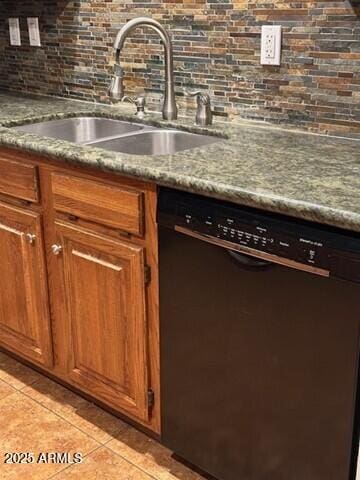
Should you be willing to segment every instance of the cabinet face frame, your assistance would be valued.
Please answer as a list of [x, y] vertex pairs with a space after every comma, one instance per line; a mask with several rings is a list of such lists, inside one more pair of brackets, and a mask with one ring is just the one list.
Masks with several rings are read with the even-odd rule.
[[[101, 171], [84, 165], [74, 166], [67, 165], [60, 160], [52, 159], [4, 147], [0, 149], [0, 158], [34, 167], [38, 173], [38, 192], [40, 203], [22, 200], [0, 193], [0, 201], [18, 208], [25, 206], [28, 211], [36, 212], [42, 214], [46, 258], [47, 276], [50, 298], [51, 324], [53, 347], [53, 364], [49, 366], [35, 362], [21, 351], [15, 352], [17, 356], [39, 366], [40, 370], [78, 392], [82, 390], [85, 395], [104, 408], [108, 407], [112, 413], [116, 412], [157, 435], [161, 433], [160, 408], [161, 402], [160, 393], [160, 370], [158, 300], [158, 254], [156, 217], [157, 189], [156, 184]], [[69, 337], [62, 316], [62, 310], [58, 307], [64, 300], [58, 277], [57, 257], [51, 253], [51, 247], [56, 241], [55, 224], [57, 220], [73, 225], [79, 226], [91, 232], [95, 232], [110, 238], [122, 240], [144, 248], [145, 263], [151, 269], [151, 280], [145, 287], [145, 295], [147, 326], [147, 360], [148, 386], [154, 397], [154, 404], [148, 411], [148, 420], [143, 420], [103, 400], [98, 400], [95, 394], [79, 386], [66, 375], [67, 366], [64, 354], [65, 339]], [[143, 192], [143, 236], [131, 235], [124, 235], [125, 232], [99, 224], [71, 218], [69, 215], [55, 211], [52, 198], [51, 177], [54, 173], [72, 175], [97, 182], [102, 182], [106, 185]], [[3, 346], [5, 350], [11, 351], [9, 347]]]
[[46, 275], [41, 218], [40, 214], [0, 203], [0, 248], [5, 256], [2, 260], [2, 276], [0, 280], [0, 344], [44, 366], [49, 367], [53, 366], [53, 360], [48, 291]]
[[[65, 343], [69, 350], [65, 354], [67, 360], [67, 376], [84, 389], [95, 391], [98, 398], [144, 421], [148, 420], [147, 393], [148, 389], [147, 354], [147, 333], [144, 276], [144, 253], [142, 247], [111, 239], [56, 221], [56, 231], [57, 245], [61, 246], [61, 252], [56, 256], [61, 273], [65, 302], [63, 319], [69, 322], [67, 329], [69, 336]], [[77, 302], [80, 295], [82, 303]]]

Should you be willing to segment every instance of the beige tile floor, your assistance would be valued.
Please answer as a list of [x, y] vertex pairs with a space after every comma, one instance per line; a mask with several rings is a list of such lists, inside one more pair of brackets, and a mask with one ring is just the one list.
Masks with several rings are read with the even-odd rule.
[[[204, 480], [202, 477], [171, 458], [171, 452], [115, 417], [63, 387], [0, 352], [0, 480], [21, 479], [40, 480], [44, 479], [67, 480], [79, 479], [90, 480]], [[6, 452], [32, 452], [37, 460], [40, 452], [81, 452], [84, 462], [76, 464], [50, 463], [36, 463], [4, 464], [4, 456]]]
[[[0, 352], [0, 480], [19, 479], [41, 480], [45, 479], [66, 480], [204, 480], [202, 477], [171, 458], [171, 452], [141, 433], [100, 408]], [[24, 464], [4, 464], [4, 456], [5, 452], [33, 452], [36, 459], [40, 452], [80, 452], [84, 458], [81, 464], [42, 463]], [[359, 473], [356, 480], [360, 480]]]

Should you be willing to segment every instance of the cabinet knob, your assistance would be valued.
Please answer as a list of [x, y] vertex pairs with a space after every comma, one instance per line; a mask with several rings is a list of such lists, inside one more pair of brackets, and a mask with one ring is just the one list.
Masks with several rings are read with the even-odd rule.
[[29, 244], [33, 244], [35, 242], [36, 236], [35, 234], [27, 233], [25, 236], [27, 241]]
[[52, 253], [55, 255], [59, 255], [62, 250], [62, 246], [61, 245], [53, 244], [51, 247]]

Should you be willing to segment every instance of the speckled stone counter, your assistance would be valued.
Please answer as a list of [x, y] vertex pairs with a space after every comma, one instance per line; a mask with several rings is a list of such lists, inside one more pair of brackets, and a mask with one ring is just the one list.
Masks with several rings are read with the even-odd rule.
[[241, 204], [360, 232], [360, 141], [336, 137], [322, 136], [273, 127], [253, 122], [223, 122], [215, 120], [214, 125], [205, 129], [194, 127], [193, 119], [181, 118], [175, 122], [164, 122], [158, 114], [147, 115], [143, 122], [161, 126], [170, 126], [187, 130], [212, 134], [220, 137], [218, 142], [199, 148], [179, 152], [173, 155], [151, 156], [142, 156], [111, 152], [90, 146], [82, 146], [67, 142], [14, 131], [10, 127], [24, 123], [82, 115], [100, 116], [137, 121], [133, 113], [133, 105], [106, 106], [46, 97], [31, 98], [4, 94], [0, 94], [0, 145], [34, 153], [74, 165], [85, 165], [101, 170], [139, 178], [180, 189], [235, 202]]

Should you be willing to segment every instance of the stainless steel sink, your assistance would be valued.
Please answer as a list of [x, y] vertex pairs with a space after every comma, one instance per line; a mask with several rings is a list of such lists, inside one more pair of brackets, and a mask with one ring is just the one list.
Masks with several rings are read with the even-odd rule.
[[55, 120], [30, 124], [14, 127], [17, 131], [37, 134], [43, 136], [64, 140], [80, 144], [84, 144], [99, 139], [117, 136], [141, 130], [145, 128], [141, 125], [135, 124], [129, 122], [105, 118], [93, 117], [76, 117], [59, 120]]
[[158, 129], [149, 131], [139, 132], [121, 137], [92, 142], [92, 146], [108, 150], [136, 155], [164, 155], [173, 154], [180, 151], [210, 144], [219, 141], [217, 137], [195, 134], [174, 130]]
[[218, 137], [196, 134], [170, 129], [162, 129], [147, 125], [143, 125], [120, 120], [97, 117], [75, 117], [59, 120], [54, 120], [18, 126], [13, 128], [21, 132], [34, 133], [41, 136], [50, 137], [80, 144], [86, 144], [113, 151], [137, 155], [164, 155], [173, 154], [180, 151], [210, 144], [219, 141]]

